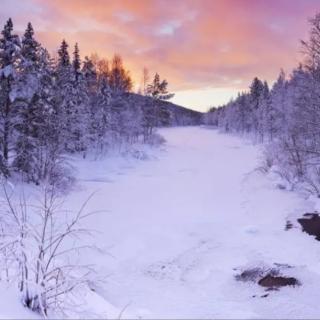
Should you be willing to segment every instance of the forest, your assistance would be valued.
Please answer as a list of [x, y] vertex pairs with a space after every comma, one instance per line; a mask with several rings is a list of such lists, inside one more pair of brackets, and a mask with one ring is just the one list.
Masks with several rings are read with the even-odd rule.
[[61, 184], [66, 183], [70, 174], [64, 160], [66, 155], [77, 153], [85, 157], [88, 152], [106, 154], [110, 149], [124, 145], [129, 145], [138, 141], [154, 144], [161, 142], [161, 138], [154, 132], [156, 127], [165, 126], [199, 124], [201, 119], [201, 113], [180, 107], [166, 101], [173, 96], [167, 89], [168, 84], [166, 80], [161, 80], [157, 72], [151, 82], [148, 70], [143, 69], [143, 81], [137, 93], [133, 93], [133, 82], [129, 72], [124, 66], [121, 56], [116, 53], [110, 61], [95, 54], [81, 60], [78, 44], [75, 44], [72, 54], [66, 41], [62, 41], [56, 56], [52, 57], [44, 47], [36, 40], [33, 27], [30, 22], [21, 38], [14, 33], [13, 22], [9, 19], [1, 32], [0, 45], [0, 102], [1, 106], [0, 123], [0, 170], [4, 177], [15, 176], [24, 181], [38, 184], [42, 181]]

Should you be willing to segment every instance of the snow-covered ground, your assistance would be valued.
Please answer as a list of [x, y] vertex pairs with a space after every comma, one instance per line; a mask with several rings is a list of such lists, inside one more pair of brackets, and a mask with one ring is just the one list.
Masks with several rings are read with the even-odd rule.
[[41, 316], [34, 313], [26, 308], [24, 308], [20, 300], [19, 293], [16, 288], [8, 285], [4, 282], [5, 283], [0, 283], [0, 319], [20, 319], [18, 320], [26, 319], [41, 319]]
[[[96, 192], [87, 207], [87, 211], [103, 211], [89, 219], [88, 226], [97, 230], [94, 241], [105, 253], [90, 252], [80, 259], [95, 263], [100, 273], [106, 276], [105, 284], [98, 286], [87, 298], [87, 311], [81, 316], [92, 315], [106, 317], [141, 318], [299, 318], [319, 318], [320, 278], [320, 243], [297, 227], [285, 232], [286, 218], [293, 221], [304, 213], [315, 209], [318, 204], [314, 201], [292, 192], [277, 189], [277, 179], [264, 175], [255, 169], [260, 165], [261, 150], [247, 141], [206, 128], [196, 127], [164, 129], [160, 131], [168, 142], [159, 149], [150, 151], [152, 156], [145, 160], [114, 158], [99, 161], [81, 160], [76, 163], [78, 183], [77, 187], [68, 198], [67, 206], [77, 209], [91, 193]], [[274, 263], [287, 264], [293, 267], [285, 270], [286, 274], [298, 278], [302, 285], [294, 288], [288, 287], [269, 293], [268, 297], [262, 298], [265, 293], [264, 289], [253, 283], [237, 282], [234, 277], [243, 267], [272, 266]]]

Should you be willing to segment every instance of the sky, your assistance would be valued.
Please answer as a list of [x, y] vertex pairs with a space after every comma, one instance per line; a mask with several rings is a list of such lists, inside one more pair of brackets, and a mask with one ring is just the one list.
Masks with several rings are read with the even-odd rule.
[[20, 34], [26, 27], [28, 21], [32, 22], [36, 33], [36, 38], [52, 53], [56, 52], [62, 39], [66, 39], [71, 48], [78, 41], [82, 57], [95, 53], [102, 57], [111, 58], [115, 52], [122, 55], [126, 66], [131, 72], [136, 88], [140, 85], [144, 66], [148, 68], [151, 75], [157, 72], [169, 82], [169, 90], [175, 93], [174, 102], [193, 109], [205, 111], [210, 107], [225, 103], [240, 91], [246, 90], [255, 76], [272, 83], [277, 77], [282, 67], [288, 73], [302, 60], [300, 41], [308, 36], [308, 19], [320, 10], [320, 0], [0, 0], [0, 23], [4, 24], [10, 16], [13, 20], [15, 30]]

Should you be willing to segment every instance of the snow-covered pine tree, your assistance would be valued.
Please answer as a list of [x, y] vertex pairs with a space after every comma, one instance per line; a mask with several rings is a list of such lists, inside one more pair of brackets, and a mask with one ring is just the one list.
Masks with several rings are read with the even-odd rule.
[[86, 85], [86, 81], [81, 71], [81, 62], [78, 45], [76, 44], [74, 49], [72, 65], [72, 90], [70, 100], [70, 121], [71, 125], [70, 127], [71, 135], [70, 137], [73, 142], [73, 151], [80, 152], [84, 152], [87, 148], [89, 142], [89, 138], [88, 134], [89, 132], [90, 112], [89, 105], [90, 99], [88, 91]]
[[42, 125], [41, 111], [38, 107], [39, 94], [41, 77], [40, 56], [40, 44], [34, 38], [34, 31], [31, 23], [29, 23], [22, 39], [21, 54], [21, 62], [19, 68], [19, 73], [16, 82], [14, 86], [16, 94], [16, 98], [14, 103], [16, 120], [17, 122], [15, 126], [16, 131], [15, 152], [15, 157], [13, 163], [13, 168], [24, 175], [28, 181], [37, 182], [35, 150], [39, 144], [38, 137], [39, 132], [38, 127]]
[[73, 67], [70, 61], [67, 42], [63, 40], [60, 47], [58, 51], [58, 62], [56, 70], [56, 74], [57, 84], [56, 88], [57, 108], [58, 115], [60, 119], [60, 142], [64, 147], [67, 152], [75, 152], [74, 138], [75, 126], [76, 124], [74, 120], [76, 109], [78, 102], [78, 98], [76, 95], [76, 87], [75, 74], [73, 71]]
[[0, 44], [0, 106], [1, 110], [0, 115], [0, 170], [3, 175], [9, 176], [10, 172], [9, 167], [10, 166], [9, 159], [9, 154], [13, 141], [13, 130], [14, 126], [13, 107], [15, 100], [14, 84], [18, 75], [17, 76], [18, 67], [21, 62], [21, 53], [20, 55], [21, 45], [19, 37], [13, 33], [13, 24], [10, 18], [6, 23], [1, 33]]
[[271, 136], [271, 133], [273, 129], [273, 125], [272, 120], [273, 120], [271, 100], [270, 97], [270, 93], [268, 84], [265, 80], [263, 83], [263, 90], [260, 96], [259, 103], [259, 107], [257, 111], [257, 116], [258, 138], [259, 138], [261, 142], [263, 142]]
[[59, 108], [57, 104], [56, 93], [57, 92], [55, 80], [55, 66], [53, 61], [46, 49], [41, 48], [39, 54], [39, 66], [40, 82], [38, 94], [38, 99], [36, 102], [37, 114], [37, 118], [36, 135], [35, 133], [37, 144], [35, 154], [36, 162], [35, 173], [36, 183], [45, 180], [51, 184], [57, 179], [58, 173], [62, 168], [61, 160], [64, 150], [60, 136], [60, 121]]
[[76, 43], [74, 48], [73, 57], [72, 65], [73, 69], [74, 76], [76, 81], [78, 81], [80, 76], [81, 76], [81, 61], [79, 51], [78, 43]]
[[256, 137], [258, 134], [258, 116], [260, 104], [262, 100], [261, 98], [263, 95], [264, 89], [264, 85], [262, 81], [256, 77], [255, 77], [250, 87], [250, 116], [248, 125], [249, 127], [249, 131], [251, 131]]
[[90, 95], [94, 95], [96, 93], [97, 89], [97, 87], [98, 77], [96, 68], [93, 62], [90, 58], [86, 56], [83, 63], [82, 69], [82, 73], [84, 77], [84, 79], [86, 83], [87, 90], [88, 90]]
[[269, 125], [270, 132], [270, 136], [271, 142], [274, 137], [278, 136], [285, 132], [286, 122], [286, 118], [287, 110], [286, 110], [288, 103], [288, 92], [287, 88], [288, 88], [285, 74], [282, 69], [279, 75], [270, 92], [271, 102], [270, 127]]
[[69, 68], [70, 66], [70, 56], [68, 50], [69, 45], [67, 43], [65, 39], [63, 39], [60, 47], [58, 51], [58, 66], [61, 67]]
[[70, 129], [69, 117], [68, 117], [71, 111], [69, 107], [69, 103], [70, 97], [72, 90], [72, 69], [68, 50], [68, 46], [67, 41], [63, 40], [58, 51], [58, 59], [56, 69], [56, 83], [57, 83], [55, 96], [57, 100], [57, 112], [60, 119], [60, 125], [61, 139], [62, 139], [61, 143], [65, 144], [69, 138], [68, 133], [69, 127]]
[[99, 155], [105, 152], [106, 147], [110, 146], [112, 137], [111, 134], [111, 91], [109, 86], [107, 82], [107, 78], [102, 77], [98, 84], [98, 91], [91, 109], [91, 126], [90, 130], [91, 134], [91, 140], [96, 149]]

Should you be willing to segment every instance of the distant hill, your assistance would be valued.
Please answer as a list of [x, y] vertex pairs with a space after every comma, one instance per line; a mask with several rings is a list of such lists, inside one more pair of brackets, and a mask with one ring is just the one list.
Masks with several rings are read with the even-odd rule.
[[[168, 121], [163, 125], [168, 126], [179, 126], [196, 125], [200, 125], [203, 117], [203, 113], [198, 111], [192, 110], [173, 103], [166, 101], [158, 101], [158, 107], [168, 112]], [[132, 102], [146, 107], [150, 106], [151, 107], [154, 102], [152, 98], [150, 97], [134, 93], [125, 93], [129, 100], [132, 100]]]

